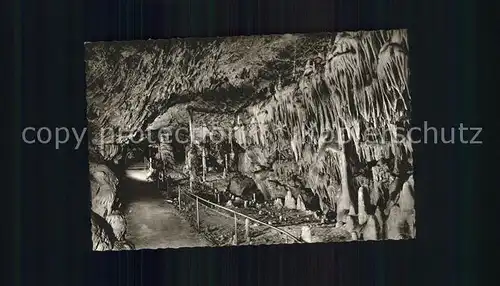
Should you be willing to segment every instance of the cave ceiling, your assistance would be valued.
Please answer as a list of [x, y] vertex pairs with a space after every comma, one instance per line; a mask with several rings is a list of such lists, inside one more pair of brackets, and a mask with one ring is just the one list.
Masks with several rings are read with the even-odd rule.
[[237, 116], [250, 120], [253, 116], [257, 119], [273, 120], [287, 126], [302, 125], [306, 122], [314, 122], [318, 133], [340, 121], [349, 128], [359, 129], [359, 124], [378, 126], [404, 118], [408, 121], [410, 109], [407, 81], [407, 41], [405, 32], [395, 31], [350, 32], [310, 35], [283, 35], [198, 39], [184, 39], [89, 43], [85, 45], [86, 59], [87, 107], [91, 145], [102, 139], [103, 135], [95, 131], [101, 128], [120, 128], [129, 130], [154, 129], [173, 124], [186, 124], [188, 120], [187, 110], [213, 115], [204, 115], [195, 121], [214, 122], [228, 124]]

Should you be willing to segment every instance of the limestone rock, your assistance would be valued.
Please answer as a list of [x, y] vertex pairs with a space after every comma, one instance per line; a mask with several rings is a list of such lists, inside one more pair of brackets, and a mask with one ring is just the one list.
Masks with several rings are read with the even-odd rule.
[[296, 197], [300, 196], [303, 203], [304, 203], [305, 209], [316, 211], [321, 209], [320, 203], [320, 199], [319, 195], [314, 193], [311, 189], [300, 187], [302, 188], [297, 188], [297, 194], [294, 196]]
[[416, 229], [415, 228], [415, 207], [413, 183], [413, 178], [412, 176], [407, 181], [403, 183], [399, 196], [395, 204], [391, 206], [386, 224], [387, 239], [398, 239], [415, 238]]
[[333, 211], [330, 210], [328, 211], [324, 214], [324, 218], [326, 222], [335, 222], [336, 220], [336, 213]]
[[[286, 196], [287, 191], [286, 187], [277, 183], [273, 181], [266, 181], [262, 183], [258, 183], [260, 184], [258, 185], [263, 187], [263, 189], [259, 187], [259, 189], [261, 189], [264, 194], [268, 193], [270, 198], [282, 198]], [[266, 191], [263, 190], [265, 189]]]
[[296, 202], [296, 209], [301, 211], [305, 211], [307, 210], [301, 195], [298, 195]]
[[283, 203], [281, 198], [276, 198], [274, 201], [274, 206], [279, 209], [283, 208]]
[[287, 191], [287, 193], [285, 197], [285, 202], [284, 206], [289, 209], [296, 209], [296, 201], [293, 197], [291, 191]]
[[122, 215], [115, 211], [110, 214], [105, 219], [111, 227], [113, 231], [115, 238], [120, 241], [124, 239], [126, 231], [127, 224], [125, 219]]
[[414, 178], [413, 174], [411, 175], [410, 175], [407, 181], [413, 189], [415, 187], [414, 184]]
[[379, 239], [378, 232], [379, 234], [379, 228], [376, 219], [373, 215], [369, 215], [367, 218], [365, 226], [364, 225], [362, 233], [363, 235], [363, 240], [375, 240]]
[[324, 198], [320, 198], [319, 201], [320, 210], [324, 213], [327, 213], [330, 209], [329, 205], [326, 203], [325, 202], [326, 199]]
[[112, 250], [113, 247], [112, 232], [111, 228], [104, 219], [97, 214], [91, 210], [91, 221], [92, 243], [92, 249], [95, 251], [103, 251]]
[[268, 159], [269, 156], [265, 150], [256, 146], [251, 146], [243, 153], [239, 155], [238, 166], [238, 171], [239, 171], [245, 174], [250, 174], [269, 168]]
[[308, 243], [312, 243], [313, 241], [310, 227], [308, 226], [302, 226], [301, 231], [301, 239], [306, 242]]
[[254, 180], [248, 177], [244, 176], [234, 176], [231, 180], [229, 185], [228, 188], [229, 192], [244, 199], [249, 200], [253, 199], [253, 195], [254, 193], [258, 195], [259, 196], [261, 196], [261, 194], [254, 181]]
[[416, 219], [415, 210], [412, 210], [407, 212], [407, 216], [406, 221], [408, 225], [408, 232], [409, 238], [410, 238], [414, 239], [416, 236]]
[[379, 207], [377, 207], [373, 216], [377, 224], [379, 233], [379, 239], [386, 239], [386, 223], [384, 219], [383, 214]]
[[407, 181], [403, 185], [399, 198], [398, 203], [402, 211], [410, 211], [414, 209], [414, 204], [415, 204], [413, 196], [413, 188], [411, 184]]
[[356, 214], [356, 212], [354, 206], [351, 204], [350, 203], [349, 208], [348, 214], [351, 216], [355, 216]]
[[345, 229], [350, 232], [350, 233], [355, 231], [356, 225], [353, 216], [349, 215], [348, 214], [345, 218]]
[[351, 235], [351, 239], [354, 241], [358, 240], [358, 234], [356, 232], [352, 232], [350, 233]]
[[120, 241], [117, 241], [114, 243], [113, 250], [117, 251], [128, 250], [134, 250], [135, 248], [135, 247], [131, 242], [124, 240]]
[[391, 239], [395, 240], [413, 238], [415, 232], [414, 228], [415, 216], [413, 211], [403, 211], [399, 206], [393, 206], [387, 219], [386, 223], [386, 227], [387, 239]]
[[114, 174], [107, 166], [91, 163], [89, 167], [91, 192], [92, 208], [93, 211], [102, 217], [105, 217], [112, 212], [112, 208], [115, 201], [116, 195], [116, 191], [118, 183], [118, 179]]

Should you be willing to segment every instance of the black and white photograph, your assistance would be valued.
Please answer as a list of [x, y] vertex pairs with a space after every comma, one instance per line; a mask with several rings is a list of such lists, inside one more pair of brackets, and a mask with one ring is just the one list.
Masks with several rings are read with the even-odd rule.
[[410, 72], [408, 36], [407, 30], [376, 30], [372, 31], [343, 31], [313, 34], [295, 34], [200, 38], [155, 39], [140, 41], [85, 42], [86, 93], [88, 126], [91, 205], [91, 232], [94, 251], [315, 243], [341, 243], [351, 241], [403, 240], [416, 238], [415, 182], [413, 178], [414, 162], [411, 134], [412, 97], [409, 88]]

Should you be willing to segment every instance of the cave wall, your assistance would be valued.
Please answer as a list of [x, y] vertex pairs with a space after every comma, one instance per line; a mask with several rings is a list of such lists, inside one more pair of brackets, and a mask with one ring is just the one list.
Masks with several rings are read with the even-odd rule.
[[126, 226], [126, 222], [124, 217], [120, 210], [120, 203], [117, 194], [119, 180], [113, 171], [106, 165], [90, 162], [89, 166], [91, 201], [91, 230], [92, 234], [93, 250], [103, 251], [110, 250], [132, 249], [131, 244], [125, 240]]
[[[246, 138], [240, 138], [238, 142], [245, 150], [240, 159], [239, 171], [253, 178], [269, 198], [283, 197], [289, 189], [295, 198], [299, 195], [311, 198], [305, 191], [309, 189], [320, 197], [322, 210], [336, 210], [338, 223], [349, 225], [357, 237], [364, 235], [369, 238], [401, 238], [414, 237], [415, 218], [414, 195], [412, 146], [405, 133], [410, 127], [411, 103], [408, 87], [408, 49], [405, 31], [377, 32], [366, 33], [343, 33], [336, 36], [334, 44], [307, 61], [301, 78], [287, 85], [278, 83], [271, 98], [247, 109], [251, 115], [246, 124]], [[284, 159], [269, 163], [277, 149]], [[336, 139], [331, 142], [324, 138], [332, 136]], [[372, 139], [366, 136], [368, 128]], [[338, 139], [349, 142], [339, 144]]]

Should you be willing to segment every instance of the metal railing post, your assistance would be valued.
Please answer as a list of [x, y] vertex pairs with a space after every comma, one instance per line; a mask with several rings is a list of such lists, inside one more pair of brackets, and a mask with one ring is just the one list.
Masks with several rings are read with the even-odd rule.
[[235, 212], [234, 214], [234, 225], [235, 229], [234, 240], [234, 244], [237, 245], [238, 243], [237, 227], [237, 217]]
[[178, 207], [180, 211], [181, 209], [181, 190], [179, 185], [178, 190]]
[[199, 211], [199, 200], [197, 196], [196, 198], [196, 211], [197, 221], [197, 225], [198, 229], [200, 228], [200, 224]]
[[247, 244], [250, 240], [249, 227], [250, 222], [248, 218], [246, 218], [245, 221], [245, 237]]

